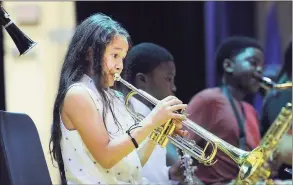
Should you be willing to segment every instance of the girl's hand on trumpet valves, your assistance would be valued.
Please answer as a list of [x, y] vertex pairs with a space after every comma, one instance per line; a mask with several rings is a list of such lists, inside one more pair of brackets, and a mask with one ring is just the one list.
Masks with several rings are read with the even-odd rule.
[[159, 127], [164, 124], [171, 119], [173, 119], [176, 126], [176, 132], [181, 135], [187, 135], [187, 131], [185, 131], [179, 130], [183, 127], [181, 122], [186, 119], [186, 116], [180, 113], [175, 113], [175, 111], [185, 110], [187, 106], [187, 105], [182, 103], [179, 99], [173, 96], [168, 96], [159, 102], [151, 112], [145, 119], [149, 119], [148, 123], [151, 124], [151, 125], [154, 129]]

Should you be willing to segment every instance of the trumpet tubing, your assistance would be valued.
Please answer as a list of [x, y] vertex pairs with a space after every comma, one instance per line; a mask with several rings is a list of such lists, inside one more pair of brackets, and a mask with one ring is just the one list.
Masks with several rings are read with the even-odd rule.
[[[263, 149], [259, 147], [250, 152], [244, 151], [235, 147], [214, 135], [198, 125], [189, 119], [184, 120], [181, 124], [202, 138], [207, 141], [206, 146], [202, 148], [196, 144], [194, 140], [189, 140], [179, 135], [174, 133], [175, 127], [174, 123], [170, 120], [162, 126], [154, 130], [150, 138], [159, 144], [164, 148], [169, 141], [174, 145], [192, 157], [205, 165], [213, 165], [216, 161], [214, 160], [217, 152], [218, 148], [231, 158], [235, 163], [237, 163], [240, 169], [238, 178], [245, 179], [255, 172], [256, 168], [263, 163], [262, 156], [263, 158]], [[119, 81], [132, 91], [126, 96], [126, 107], [130, 106], [129, 105], [129, 99], [136, 94], [137, 94], [146, 100], [156, 106], [160, 102], [158, 100], [144, 91], [136, 88], [134, 86], [123, 79], [117, 73], [114, 76], [115, 81]], [[132, 109], [127, 108], [130, 113], [137, 122], [141, 121], [142, 117], [136, 115]], [[211, 153], [207, 154], [208, 147], [211, 147]]]

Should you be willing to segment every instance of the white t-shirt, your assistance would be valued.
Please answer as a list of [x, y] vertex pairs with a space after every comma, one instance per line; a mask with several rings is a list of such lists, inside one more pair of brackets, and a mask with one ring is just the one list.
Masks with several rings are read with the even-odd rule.
[[[61, 129], [62, 133], [61, 146], [67, 182], [69, 184], [142, 184], [146, 184], [147, 180], [141, 177], [141, 172], [142, 166], [136, 150], [132, 152], [110, 169], [104, 169], [92, 156], [83, 142], [77, 130], [70, 131], [66, 129], [61, 120]], [[114, 107], [112, 106], [115, 115], [122, 127], [119, 132], [110, 110], [106, 115], [106, 125], [110, 136], [110, 140], [118, 138], [125, 134], [125, 132], [134, 122], [124, 105], [122, 95], [113, 90], [109, 89], [106, 94], [110, 96], [112, 101], [113, 101]], [[96, 88], [92, 79], [85, 74], [79, 82], [74, 84], [72, 86], [76, 85], [84, 87], [89, 93], [95, 103], [97, 110], [102, 116], [103, 108], [101, 97]]]
[[[170, 167], [167, 167], [166, 160], [167, 156], [167, 152], [166, 148], [162, 148], [160, 145], [156, 145], [154, 150], [149, 159], [144, 166], [142, 170], [142, 176], [148, 179], [152, 185], [153, 183], [158, 184], [173, 184], [173, 183], [177, 184], [179, 182], [171, 181], [169, 180], [168, 171]], [[143, 115], [143, 116], [147, 116], [151, 111], [152, 110], [143, 103], [134, 97], [130, 98], [130, 102], [136, 112]]]

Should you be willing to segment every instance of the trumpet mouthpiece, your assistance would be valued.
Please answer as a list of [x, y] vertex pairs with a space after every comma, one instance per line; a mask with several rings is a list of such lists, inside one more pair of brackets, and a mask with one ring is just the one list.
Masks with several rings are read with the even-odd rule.
[[119, 74], [115, 73], [114, 75], [114, 79], [115, 81], [119, 81], [121, 78]]

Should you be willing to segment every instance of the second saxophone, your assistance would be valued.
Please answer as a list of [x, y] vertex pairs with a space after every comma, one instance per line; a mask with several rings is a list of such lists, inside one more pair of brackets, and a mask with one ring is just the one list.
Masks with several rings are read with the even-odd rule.
[[[264, 150], [264, 161], [269, 161], [273, 154], [276, 149], [277, 145], [280, 141], [283, 135], [285, 135], [289, 130], [292, 126], [292, 105], [289, 101], [281, 110], [278, 116], [268, 130], [261, 141], [260, 145]], [[253, 174], [248, 178], [244, 180], [237, 179], [235, 182], [235, 185], [255, 185], [258, 181], [262, 180], [263, 181], [268, 185], [274, 185], [274, 184], [273, 180], [269, 178], [271, 174], [271, 172], [268, 168], [263, 165], [260, 165], [257, 169], [255, 173]], [[271, 88], [279, 89], [283, 89], [292, 88], [292, 84], [293, 83], [289, 82], [282, 84], [278, 84], [274, 83], [271, 79], [264, 77], [261, 80], [263, 86], [268, 89], [273, 89]]]

